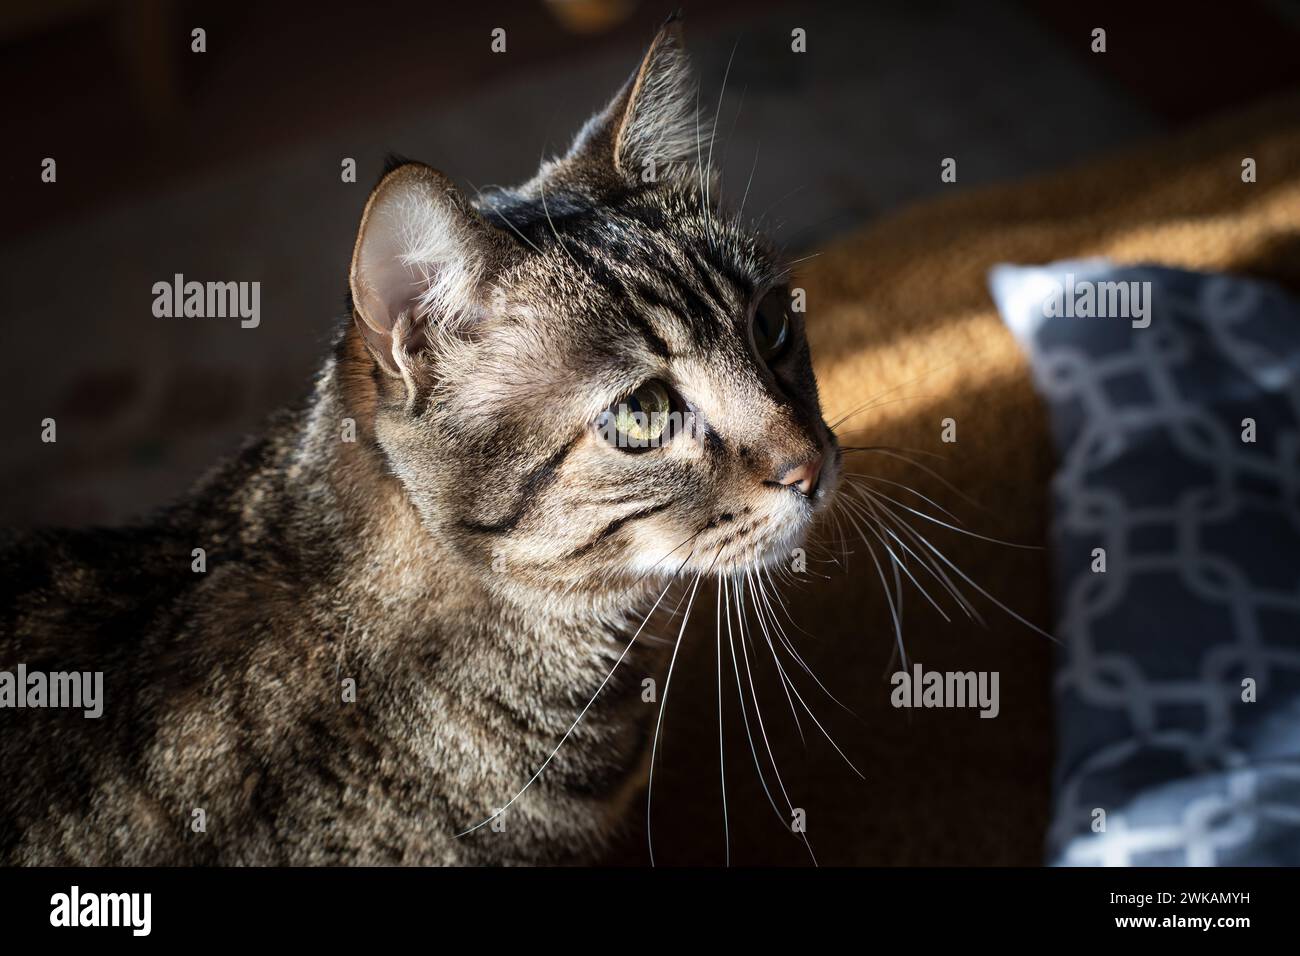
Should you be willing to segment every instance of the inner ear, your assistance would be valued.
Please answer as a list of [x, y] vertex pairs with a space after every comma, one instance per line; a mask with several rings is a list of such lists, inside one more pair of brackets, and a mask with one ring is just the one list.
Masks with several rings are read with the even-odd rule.
[[453, 329], [472, 319], [482, 308], [483, 289], [495, 245], [495, 234], [445, 175], [421, 163], [406, 163], [386, 175], [370, 196], [360, 224], [349, 276], [357, 328], [378, 364], [387, 374], [409, 379], [411, 357], [427, 346], [431, 335], [442, 329]]

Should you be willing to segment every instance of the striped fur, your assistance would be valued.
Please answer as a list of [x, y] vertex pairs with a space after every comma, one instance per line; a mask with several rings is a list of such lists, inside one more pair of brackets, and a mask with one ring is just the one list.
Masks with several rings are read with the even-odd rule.
[[[784, 560], [833, 491], [839, 458], [821, 412], [799, 315], [787, 351], [770, 367], [758, 358], [748, 330], [755, 302], [787, 280], [778, 254], [711, 203], [711, 177], [691, 145], [698, 138], [678, 25], [663, 29], [634, 78], [581, 132], [572, 149], [523, 186], [467, 199], [443, 175], [415, 163], [398, 166], [377, 186], [362, 220], [350, 279], [354, 311], [306, 409], [284, 413], [238, 457], [220, 466], [186, 499], [133, 529], [36, 534], [0, 549], [3, 589], [0, 665], [104, 670], [107, 702], [101, 722], [38, 711], [1, 714], [0, 763], [17, 771], [0, 791], [0, 861], [27, 863], [557, 863], [588, 859], [614, 830], [641, 780], [654, 708], [640, 701], [639, 678], [661, 663], [660, 648], [635, 647], [539, 780], [514, 801], [604, 678], [653, 595], [670, 580]], [[704, 423], [704, 430], [643, 454], [612, 447], [593, 427], [604, 410], [650, 378], [668, 382]], [[789, 465], [821, 452], [830, 458], [816, 497], [774, 483]], [[508, 805], [503, 827], [455, 836]], [[191, 548], [208, 549], [208, 572], [190, 571]], [[356, 701], [341, 701], [341, 683], [356, 681]], [[206, 812], [206, 832], [190, 826], [195, 808]], [[356, 442], [340, 440], [348, 420], [356, 422]]]

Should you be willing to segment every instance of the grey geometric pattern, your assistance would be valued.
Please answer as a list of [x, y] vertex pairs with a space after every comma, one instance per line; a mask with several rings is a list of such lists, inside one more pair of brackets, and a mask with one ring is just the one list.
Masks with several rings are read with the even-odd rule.
[[[1113, 267], [1095, 260], [1039, 268], [997, 267], [989, 282], [1004, 319], [1030, 355], [1037, 387], [1049, 407], [1059, 466], [1053, 480], [1053, 562], [1060, 648], [1055, 684], [1059, 746], [1048, 862], [1067, 865], [1300, 865], [1300, 303], [1266, 282], [1153, 267]], [[1079, 280], [1150, 282], [1150, 326], [1136, 329], [1126, 318], [1045, 317], [1044, 294], [1072, 274]], [[1243, 441], [1243, 418], [1255, 420], [1255, 442]], [[1095, 547], [1105, 550], [1105, 573], [1093, 571]], [[1245, 680], [1254, 681], [1255, 702], [1243, 701]], [[1095, 812], [1105, 811], [1105, 832], [1094, 832]]]

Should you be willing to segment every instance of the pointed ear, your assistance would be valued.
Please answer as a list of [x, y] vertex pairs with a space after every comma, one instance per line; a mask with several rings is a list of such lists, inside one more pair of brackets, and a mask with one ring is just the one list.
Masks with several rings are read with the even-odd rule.
[[386, 175], [371, 194], [361, 220], [350, 271], [350, 284], [356, 325], [381, 368], [390, 375], [410, 380], [410, 358], [428, 344], [430, 332], [437, 327], [461, 324], [476, 315], [482, 307], [482, 290], [494, 246], [494, 233], [445, 175], [420, 163], [406, 163]]
[[680, 17], [675, 14], [660, 29], [635, 73], [608, 106], [589, 120], [577, 137], [568, 157], [571, 161], [609, 166], [624, 179], [640, 179], [650, 169], [656, 178], [695, 168], [699, 149], [699, 119], [695, 81], [685, 48]]

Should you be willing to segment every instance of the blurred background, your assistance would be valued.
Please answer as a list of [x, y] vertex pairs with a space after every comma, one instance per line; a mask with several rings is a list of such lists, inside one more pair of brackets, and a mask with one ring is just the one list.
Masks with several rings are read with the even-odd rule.
[[[0, 522], [12, 526], [121, 522], [176, 495], [279, 405], [303, 395], [338, 322], [357, 220], [387, 151], [427, 161], [469, 188], [522, 180], [620, 86], [671, 5], [621, 0], [233, 4], [160, 0], [10, 0], [0, 13], [0, 87], [6, 91], [2, 236], [4, 326]], [[848, 3], [717, 0], [686, 5], [687, 35], [710, 110], [720, 102], [716, 156], [724, 171], [724, 196], [738, 197], [754, 170], [747, 206], [796, 254], [913, 199], [1042, 172], [1254, 102], [1300, 84], [1300, 6], [1275, 0], [1139, 9], [1111, 2], [1065, 5], [1027, 0]], [[179, 273], [190, 279], [262, 282], [262, 324], [248, 331], [232, 320], [167, 320], [152, 316], [152, 285]], [[960, 158], [958, 183], [941, 184], [937, 165], [947, 155]], [[57, 419], [60, 443], [39, 442], [40, 420]], [[1106, 54], [1088, 50], [1095, 26], [1109, 27]], [[791, 55], [790, 32], [807, 31], [808, 53]], [[343, 159], [356, 159], [357, 183], [340, 181]], [[491, 31], [506, 29], [506, 53], [490, 51]], [[57, 160], [57, 182], [40, 181], [45, 157]], [[191, 30], [206, 30], [206, 53], [191, 52]]]

